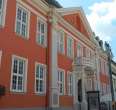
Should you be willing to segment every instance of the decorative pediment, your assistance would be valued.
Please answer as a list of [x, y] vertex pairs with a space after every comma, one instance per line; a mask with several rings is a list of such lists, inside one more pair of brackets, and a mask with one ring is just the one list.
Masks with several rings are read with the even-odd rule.
[[79, 31], [88, 38], [90, 39], [90, 38], [93, 34], [89, 24], [86, 17], [84, 12], [82, 8], [81, 7], [78, 7], [74, 8], [65, 8], [57, 9], [57, 10], [67, 22], [68, 22]]

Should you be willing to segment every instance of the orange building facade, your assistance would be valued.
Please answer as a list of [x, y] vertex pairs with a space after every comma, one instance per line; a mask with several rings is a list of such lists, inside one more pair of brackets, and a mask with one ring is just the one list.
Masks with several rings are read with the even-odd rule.
[[50, 5], [46, 2], [42, 0], [12, 0], [12, 2], [9, 0], [0, 0], [0, 87], [6, 89], [0, 89], [0, 110], [41, 110], [50, 109], [71, 110], [78, 109], [79, 99], [79, 90], [78, 83], [80, 79], [82, 82], [82, 110], [86, 110], [87, 108], [86, 92], [89, 91], [100, 90], [101, 101], [106, 101], [106, 99], [110, 100], [110, 88], [108, 66], [108, 61], [106, 53], [102, 51], [98, 43], [95, 38], [83, 11], [82, 8], [56, 8]]

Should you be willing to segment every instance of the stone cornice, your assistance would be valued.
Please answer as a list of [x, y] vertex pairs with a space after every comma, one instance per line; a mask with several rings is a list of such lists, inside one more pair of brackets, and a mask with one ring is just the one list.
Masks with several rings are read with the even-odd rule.
[[28, 2], [33, 5], [33, 6], [44, 14], [45, 14], [46, 16], [49, 11], [49, 5], [46, 4], [48, 3], [44, 4], [46, 3], [41, 1], [43, 0], [25, 0]]

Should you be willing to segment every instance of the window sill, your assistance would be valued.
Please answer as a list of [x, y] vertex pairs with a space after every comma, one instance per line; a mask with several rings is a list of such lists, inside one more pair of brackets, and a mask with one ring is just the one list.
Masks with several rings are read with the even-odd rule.
[[4, 28], [4, 25], [2, 24], [0, 24], [0, 29]]
[[41, 93], [35, 92], [35, 95], [40, 96], [45, 96], [47, 94], [45, 93]]
[[36, 42], [38, 46], [42, 47], [43, 48], [47, 48], [47, 46], [45, 45], [39, 44], [41, 43]]
[[16, 36], [23, 39], [28, 40], [29, 40], [29, 37], [21, 35], [21, 34], [16, 33]]
[[59, 96], [65, 96], [67, 94], [59, 94]]
[[58, 50], [58, 54], [63, 55], [65, 55], [64, 51], [63, 53], [59, 51]]
[[67, 54], [67, 58], [71, 59], [72, 60], [75, 58], [72, 56], [68, 56]]
[[26, 94], [26, 92], [22, 91], [15, 91], [11, 90], [10, 93], [13, 94]]

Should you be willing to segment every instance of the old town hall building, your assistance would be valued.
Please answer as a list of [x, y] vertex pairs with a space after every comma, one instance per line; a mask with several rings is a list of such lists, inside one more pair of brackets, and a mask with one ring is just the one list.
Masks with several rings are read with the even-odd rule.
[[63, 8], [54, 0], [54, 4], [48, 0], [0, 0], [0, 110], [46, 110], [44, 109], [53, 110], [79, 110], [80, 106], [82, 110], [87, 110], [88, 106], [87, 97], [87, 91], [99, 91], [100, 99], [101, 102], [107, 102], [111, 101], [110, 84], [109, 77], [108, 62], [108, 58], [106, 53], [102, 49], [99, 43], [98, 39], [96, 40], [88, 22], [84, 12], [81, 7], [69, 8]]

